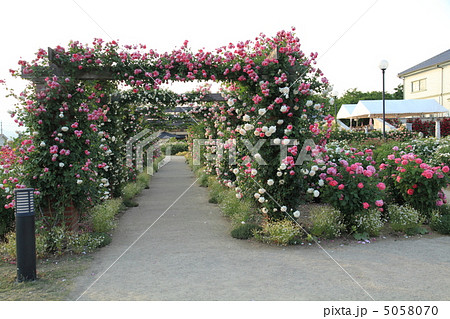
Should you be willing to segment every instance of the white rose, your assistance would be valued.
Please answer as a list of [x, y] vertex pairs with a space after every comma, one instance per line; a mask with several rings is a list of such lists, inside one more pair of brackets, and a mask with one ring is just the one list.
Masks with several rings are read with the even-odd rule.
[[287, 207], [285, 206], [283, 206], [279, 209], [283, 212], [286, 212], [287, 211]]
[[277, 123], [278, 125], [282, 125], [284, 122], [284, 120], [278, 120]]
[[261, 188], [257, 191], [261, 194], [265, 193], [265, 189]]
[[283, 139], [282, 142], [283, 145], [288, 145], [290, 143], [290, 139]]
[[251, 124], [246, 123], [244, 126], [244, 128], [246, 131], [250, 131], [254, 129], [254, 126]]
[[77, 182], [77, 184], [82, 184], [83, 182], [83, 180], [78, 179]]
[[241, 128], [239, 131], [240, 134], [242, 135], [246, 135], [247, 131], [245, 129]]
[[258, 112], [259, 115], [261, 116], [265, 114], [266, 113], [266, 109], [259, 109]]
[[65, 164], [61, 162], [59, 163], [59, 167], [61, 167], [61, 168], [65, 166]]
[[260, 196], [258, 200], [260, 203], [264, 203], [265, 202], [265, 198], [262, 196], [261, 197]]
[[264, 131], [264, 133], [267, 132], [269, 130], [267, 126], [263, 126], [261, 129], [263, 133]]
[[322, 187], [323, 185], [324, 187], [324, 180], [320, 179], [318, 182], [318, 185]]
[[300, 213], [298, 210], [294, 212], [293, 215], [295, 218], [299, 218], [300, 217]]
[[273, 142], [275, 145], [279, 145], [281, 142], [282, 141], [278, 138], [275, 138], [273, 141]]
[[234, 105], [234, 103], [235, 103], [233, 99], [229, 99], [227, 102], [227, 103], [230, 107]]
[[314, 191], [314, 189], [312, 188], [308, 188], [307, 193], [308, 193], [312, 194]]
[[255, 193], [254, 196], [257, 200], [258, 199], [262, 196], [258, 193]]
[[242, 194], [241, 193], [237, 193], [236, 196], [236, 198], [241, 199], [242, 198]]
[[313, 194], [315, 198], [316, 197], [319, 197], [320, 193], [318, 190], [315, 190]]
[[239, 173], [239, 169], [238, 168], [234, 168], [233, 171], [234, 174], [238, 174]]
[[306, 103], [307, 108], [308, 107], [313, 105], [313, 102], [310, 100], [309, 99]]
[[311, 168], [312, 171], [316, 171], [320, 168], [316, 165], [315, 165], [311, 167]]
[[283, 113], [287, 111], [287, 106], [283, 105], [280, 109], [281, 112]]
[[282, 176], [282, 172], [279, 171], [276, 173], [278, 177], [281, 177]]
[[263, 209], [262, 207], [262, 210], [263, 214], [267, 214], [268, 213], [268, 209], [264, 207]]
[[64, 127], [61, 127], [61, 130], [64, 132], [66, 132], [70, 129], [66, 126], [62, 126]]
[[46, 145], [46, 144], [43, 140], [40, 144], [40, 147], [45, 147]]
[[309, 176], [311, 176], [311, 177], [315, 175], [316, 173], [316, 172], [312, 170], [309, 172]]
[[257, 174], [257, 170], [256, 169], [252, 169], [251, 171], [251, 175], [256, 175]]
[[246, 114], [246, 115], [243, 116], [243, 121], [249, 122], [250, 120], [250, 116]]
[[276, 126], [270, 126], [269, 129], [270, 134], [271, 133], [275, 133], [276, 131]]
[[268, 181], [267, 179], [267, 183], [270, 187], [271, 186], [274, 184], [274, 180], [273, 179], [269, 179]]
[[282, 163], [280, 166], [281, 171], [282, 170], [285, 170], [286, 168], [286, 164]]

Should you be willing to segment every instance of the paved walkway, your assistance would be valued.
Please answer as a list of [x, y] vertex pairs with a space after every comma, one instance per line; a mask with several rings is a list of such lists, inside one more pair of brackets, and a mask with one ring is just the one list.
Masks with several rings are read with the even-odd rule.
[[206, 189], [198, 186], [192, 173], [185, 164], [183, 157], [172, 157], [172, 161], [165, 166], [153, 178], [149, 188], [138, 197], [139, 207], [130, 209], [121, 217], [119, 227], [115, 232], [111, 244], [95, 253], [91, 268], [77, 280], [70, 300], [372, 300], [450, 300], [450, 236], [441, 236], [420, 239], [382, 240], [370, 244], [327, 245], [326, 252], [315, 246], [275, 247], [253, 242], [233, 239], [230, 235], [230, 225], [214, 204], [209, 204]]

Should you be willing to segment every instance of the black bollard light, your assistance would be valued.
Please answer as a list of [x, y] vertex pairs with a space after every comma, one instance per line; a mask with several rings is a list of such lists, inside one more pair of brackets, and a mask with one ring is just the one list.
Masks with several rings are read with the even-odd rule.
[[36, 279], [36, 255], [35, 232], [34, 192], [34, 189], [28, 188], [22, 189], [15, 189], [14, 192], [15, 203], [16, 237], [17, 271], [17, 279], [19, 282], [26, 281], [31, 281]]

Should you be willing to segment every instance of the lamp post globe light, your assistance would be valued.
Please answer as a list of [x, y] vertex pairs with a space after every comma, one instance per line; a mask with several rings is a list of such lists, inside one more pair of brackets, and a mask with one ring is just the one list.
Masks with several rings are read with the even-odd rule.
[[385, 71], [389, 65], [387, 60], [381, 60], [379, 64], [379, 67], [382, 71], [382, 81], [383, 85], [382, 94], [383, 115], [383, 138], [385, 139], [386, 135], [385, 137]]

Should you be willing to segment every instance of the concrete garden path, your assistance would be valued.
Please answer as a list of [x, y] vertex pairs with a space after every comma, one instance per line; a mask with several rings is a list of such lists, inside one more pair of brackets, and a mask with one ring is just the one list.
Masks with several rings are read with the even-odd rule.
[[120, 223], [113, 235], [112, 243], [96, 252], [90, 269], [76, 280], [71, 300], [372, 300], [450, 300], [450, 236], [429, 236], [425, 238], [387, 239], [364, 245], [355, 243], [350, 245], [328, 244], [324, 246], [327, 252], [316, 246], [275, 247], [253, 242], [233, 239], [230, 235], [230, 224], [221, 214], [217, 206], [208, 202], [207, 190], [198, 186], [192, 173], [181, 157], [172, 157], [171, 161], [153, 176], [149, 189], [144, 191], [138, 198], [139, 207], [127, 210], [120, 219]]

